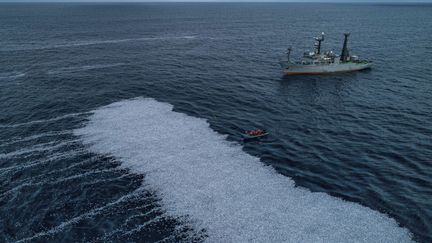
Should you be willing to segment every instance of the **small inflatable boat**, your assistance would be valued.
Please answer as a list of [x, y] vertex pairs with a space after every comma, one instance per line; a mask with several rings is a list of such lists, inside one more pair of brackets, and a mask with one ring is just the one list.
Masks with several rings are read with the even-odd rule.
[[256, 130], [248, 130], [243, 133], [244, 140], [245, 139], [250, 139], [263, 137], [268, 135], [268, 132], [264, 130], [258, 129], [254, 129]]

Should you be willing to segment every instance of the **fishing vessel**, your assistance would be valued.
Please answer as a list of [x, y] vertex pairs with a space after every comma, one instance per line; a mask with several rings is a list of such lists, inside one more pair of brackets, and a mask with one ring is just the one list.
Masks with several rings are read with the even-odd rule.
[[320, 37], [315, 37], [316, 42], [315, 45], [315, 50], [311, 52], [309, 51], [304, 52], [303, 57], [298, 61], [290, 61], [291, 48], [288, 48], [287, 57], [287, 61], [281, 61], [280, 64], [283, 69], [283, 73], [286, 75], [307, 74], [323, 74], [343, 72], [349, 72], [362, 70], [371, 68], [372, 63], [370, 61], [358, 59], [360, 57], [353, 55], [352, 57], [349, 53], [347, 45], [348, 45], [348, 38], [351, 33], [344, 33], [344, 41], [341, 55], [336, 55], [333, 51], [321, 52], [321, 45], [325, 38], [325, 34], [323, 32]]

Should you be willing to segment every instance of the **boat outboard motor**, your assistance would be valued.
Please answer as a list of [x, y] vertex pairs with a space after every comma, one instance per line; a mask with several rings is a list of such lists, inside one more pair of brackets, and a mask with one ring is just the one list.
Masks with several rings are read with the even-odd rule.
[[344, 33], [344, 42], [342, 51], [340, 59], [340, 61], [344, 62], [348, 60], [349, 54], [349, 52], [347, 46], [348, 38], [350, 34], [351, 33]]
[[321, 49], [321, 42], [324, 41], [324, 36], [325, 36], [324, 32], [322, 32], [321, 37], [315, 37], [315, 39], [317, 42], [315, 45], [316, 49], [317, 47], [316, 51], [316, 55], [317, 53], [319, 56]]

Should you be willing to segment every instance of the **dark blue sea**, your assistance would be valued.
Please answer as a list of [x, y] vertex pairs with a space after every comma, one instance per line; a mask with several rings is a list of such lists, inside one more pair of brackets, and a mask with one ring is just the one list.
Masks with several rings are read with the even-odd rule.
[[[409, 242], [432, 242], [432, 5], [372, 4], [207, 3], [79, 4], [4, 4], [0, 5], [0, 242]], [[349, 44], [350, 53], [373, 61], [373, 69], [361, 72], [335, 75], [283, 77], [278, 62], [285, 57], [286, 48], [292, 45], [294, 58], [313, 48], [313, 36], [326, 32], [323, 50], [341, 51], [344, 32], [351, 32]], [[242, 131], [258, 127], [266, 129], [270, 135], [256, 140], [243, 140]]]

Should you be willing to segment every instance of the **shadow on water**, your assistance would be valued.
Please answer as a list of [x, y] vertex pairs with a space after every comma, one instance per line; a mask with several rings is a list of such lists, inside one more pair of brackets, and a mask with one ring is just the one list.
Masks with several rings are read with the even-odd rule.
[[346, 89], [350, 82], [354, 82], [357, 78], [355, 74], [346, 74], [344, 75], [307, 75], [285, 76], [280, 79], [279, 94], [281, 96], [285, 96], [284, 99], [289, 101], [290, 103], [295, 102], [307, 103], [311, 105], [319, 103], [319, 99], [326, 99], [330, 98], [333, 99]]
[[311, 97], [316, 98], [320, 97], [326, 99], [330, 98], [334, 99], [336, 94], [337, 98], [345, 92], [350, 93], [350, 87], [355, 86], [364, 79], [368, 77], [364, 75], [370, 75], [371, 69], [356, 72], [340, 73], [317, 75], [286, 75], [281, 77], [279, 81], [281, 95], [286, 96], [287, 94], [291, 97], [297, 97], [301, 96], [303, 98]]
[[344, 72], [346, 73], [341, 72], [337, 73], [319, 74], [315, 74], [297, 75], [286, 75], [282, 76], [282, 79], [287, 81], [292, 80], [301, 80], [303, 81], [321, 79], [328, 79], [333, 80], [336, 78], [355, 78], [359, 76], [359, 74], [370, 74], [372, 70], [370, 69], [364, 69], [366, 70], [362, 70], [354, 72]]

